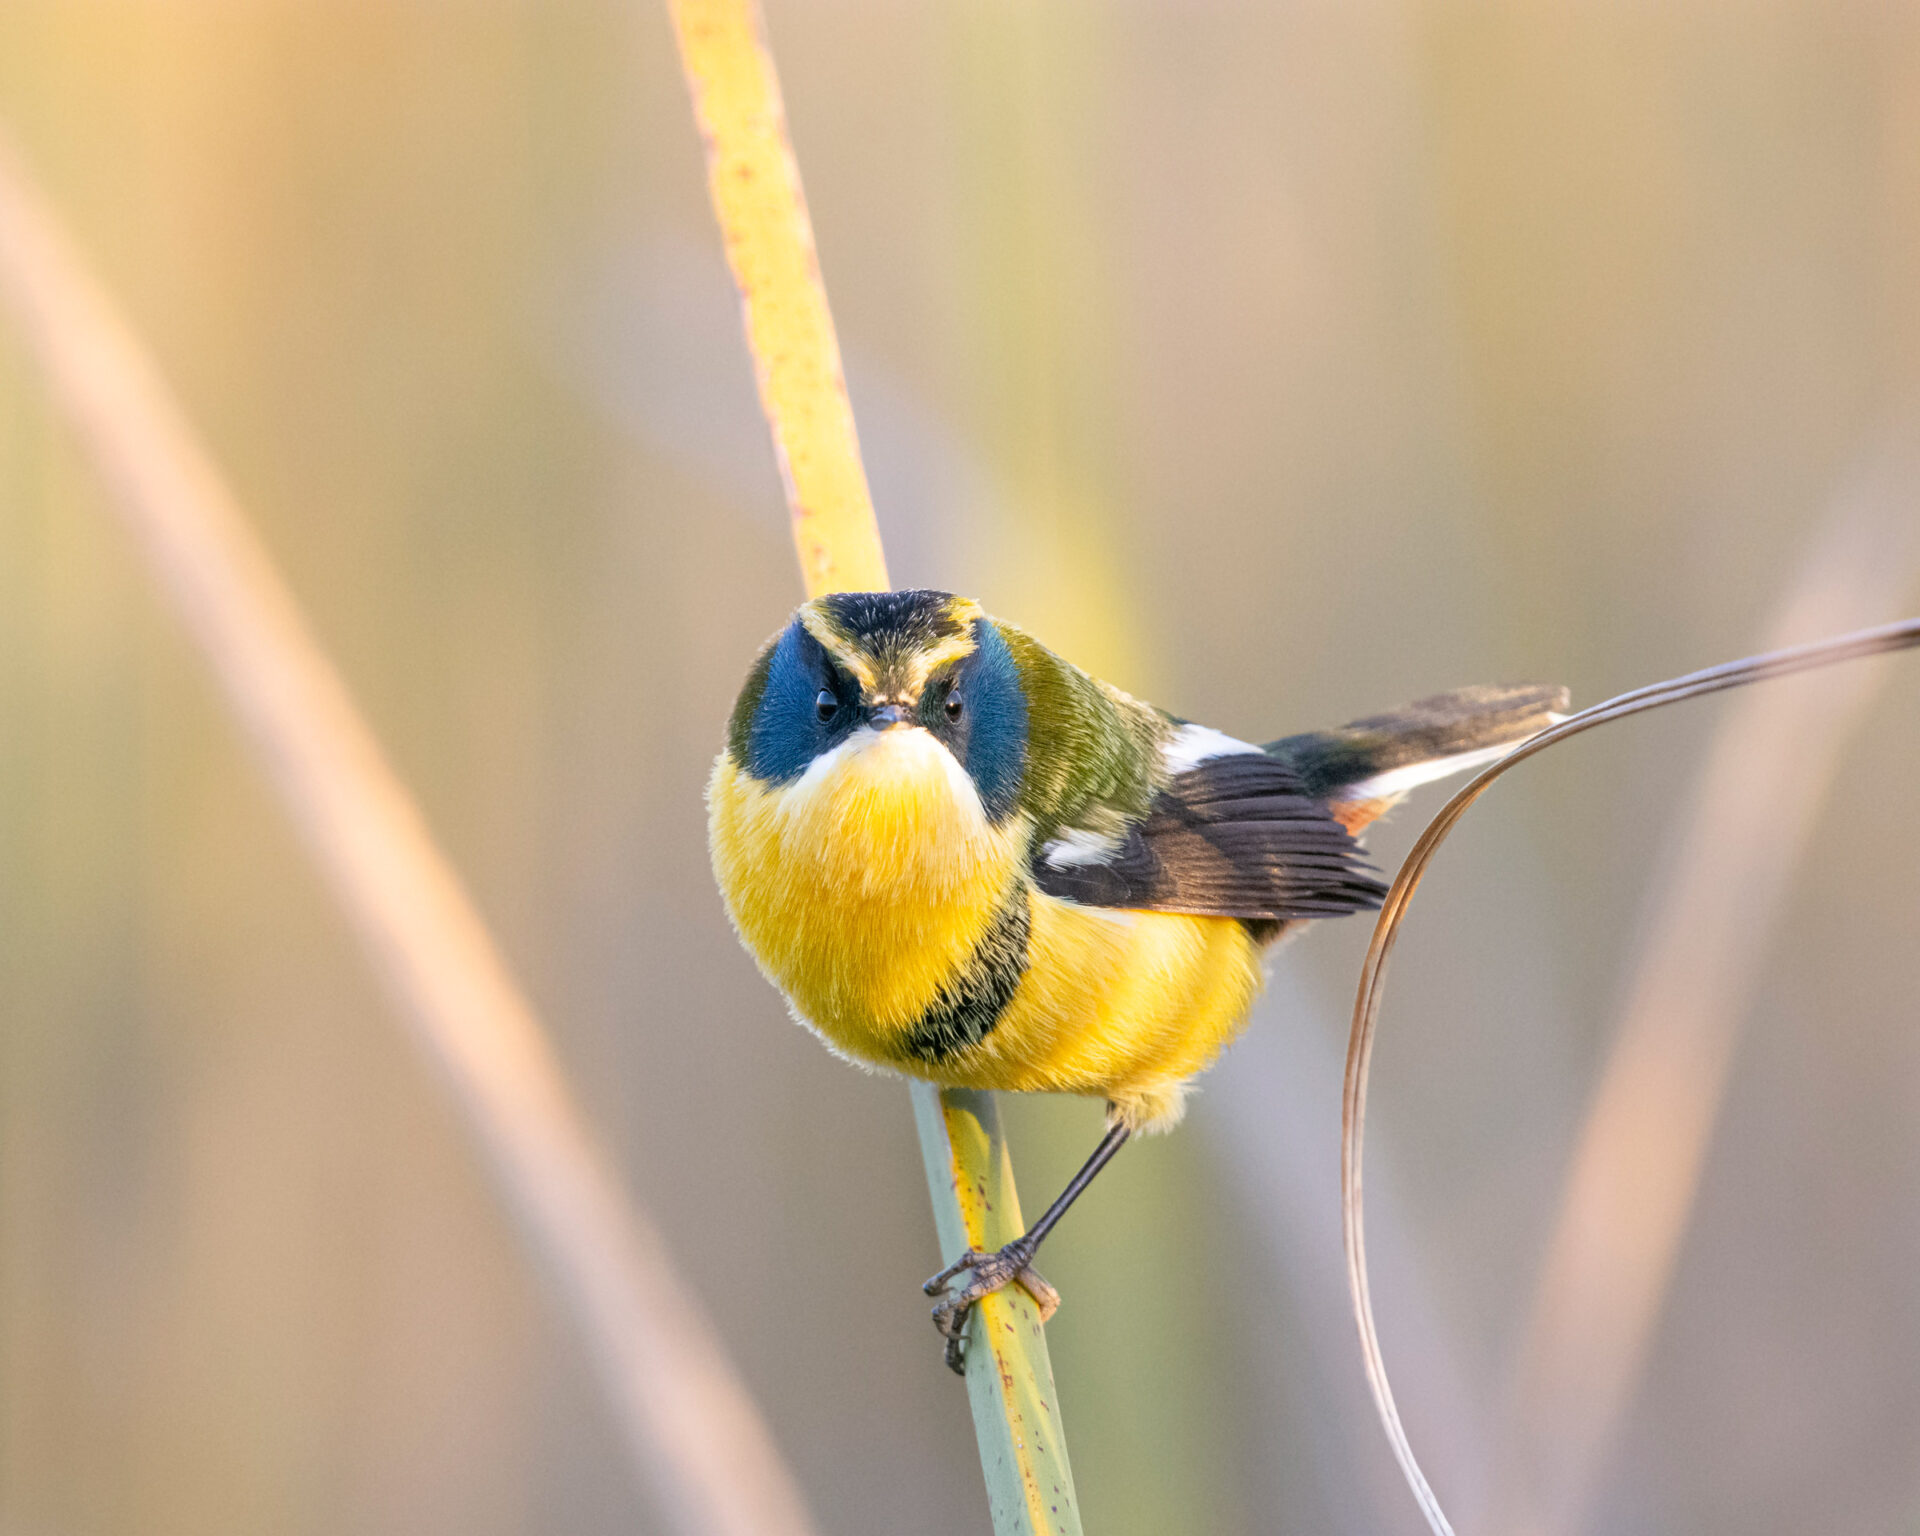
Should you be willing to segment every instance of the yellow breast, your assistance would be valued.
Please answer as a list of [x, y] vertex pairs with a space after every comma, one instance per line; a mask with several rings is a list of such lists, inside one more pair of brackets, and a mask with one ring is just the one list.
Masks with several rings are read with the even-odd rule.
[[721, 756], [709, 786], [710, 837], [715, 871], [732, 919], [763, 971], [790, 999], [799, 1015], [837, 1049], [869, 1062], [898, 1066], [895, 1045], [971, 955], [1022, 865], [1026, 825], [990, 826], [964, 770], [941, 744], [923, 730], [858, 731], [787, 786], [766, 786]]
[[1030, 894], [1031, 932], [1027, 973], [999, 1022], [978, 1046], [927, 1074], [955, 1085], [1099, 1095], [1111, 1101], [1122, 1119], [1136, 1130], [1164, 1130], [1180, 1118], [1186, 1081], [1209, 1065], [1239, 1031], [1263, 982], [1262, 948], [1237, 919], [1170, 913], [1089, 908], [1035, 891]]
[[[988, 822], [967, 776], [946, 749], [922, 730], [859, 731], [784, 787], [762, 784], [721, 756], [708, 789], [714, 869], [734, 923], [764, 972], [788, 997], [797, 1015], [840, 1052], [865, 1062], [960, 1086], [1100, 1095], [1135, 1129], [1161, 1129], [1179, 1119], [1184, 1081], [1207, 1066], [1237, 1032], [1262, 981], [1261, 947], [1235, 919], [1093, 908], [1047, 896], [1025, 878], [1027, 824], [1017, 816], [998, 829]], [[913, 1028], [963, 971], [1008, 900], [1027, 904], [1025, 968], [1011, 998], [978, 1043], [936, 1058], [912, 1053]]]

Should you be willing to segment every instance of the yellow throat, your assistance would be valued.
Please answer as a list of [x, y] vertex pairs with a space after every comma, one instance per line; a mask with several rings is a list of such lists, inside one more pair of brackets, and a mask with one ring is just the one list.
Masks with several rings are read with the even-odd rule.
[[924, 729], [858, 730], [787, 785], [765, 785], [720, 756], [709, 785], [710, 834], [715, 873], [733, 922], [764, 973], [790, 998], [798, 1016], [837, 1049], [873, 1064], [897, 1064], [896, 1043], [970, 957], [1023, 866], [1026, 826], [1017, 815], [998, 828], [989, 824], [971, 780], [947, 749]]

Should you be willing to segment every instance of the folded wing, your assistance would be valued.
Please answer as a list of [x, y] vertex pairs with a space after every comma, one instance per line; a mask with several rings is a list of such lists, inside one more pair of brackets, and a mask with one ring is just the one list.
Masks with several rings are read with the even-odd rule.
[[1253, 748], [1208, 758], [1176, 774], [1154, 795], [1145, 817], [1118, 830], [1067, 830], [1037, 850], [1031, 867], [1035, 885], [1050, 895], [1094, 906], [1229, 916], [1253, 921], [1335, 916], [1378, 907], [1386, 891], [1352, 836], [1335, 819], [1325, 801], [1309, 793], [1295, 768]]

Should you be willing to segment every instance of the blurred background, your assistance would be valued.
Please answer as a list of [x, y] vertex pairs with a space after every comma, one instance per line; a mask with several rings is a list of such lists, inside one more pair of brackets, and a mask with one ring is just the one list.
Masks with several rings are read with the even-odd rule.
[[[1581, 703], [1761, 647], [1811, 577], [1828, 630], [1897, 617], [1916, 602], [1912, 394], [1920, 380], [1920, 7], [1897, 4], [906, 4], [768, 0], [768, 16], [896, 581], [966, 591], [1107, 678], [1183, 714], [1262, 740], [1476, 680], [1565, 680]], [[176, 384], [541, 1007], [600, 1134], [701, 1290], [830, 1533], [981, 1532], [987, 1518], [964, 1392], [942, 1367], [917, 1284], [938, 1261], [905, 1090], [837, 1063], [796, 1026], [731, 937], [707, 867], [701, 788], [746, 661], [800, 596], [786, 520], [663, 8], [608, 0], [8, 0], [0, 9], [0, 117]], [[590, 1378], [473, 1158], [10, 333], [0, 335], [0, 1534], [655, 1531]], [[1886, 666], [1778, 856], [1778, 911], [1732, 917], [1752, 941], [1685, 1238], [1574, 1529], [1920, 1532], [1920, 876], [1920, 670]], [[1509, 778], [1445, 850], [1408, 923], [1385, 1006], [1368, 1168], [1381, 1330], [1416, 1446], [1463, 1524], [1488, 1529], [1561, 1423], [1526, 1392], [1525, 1335], [1580, 1129], [1627, 1005], [1698, 774], [1733, 706], [1712, 700], [1581, 739]], [[1067, 1303], [1049, 1331], [1084, 1516], [1099, 1534], [1416, 1531], [1364, 1394], [1338, 1260], [1338, 1076], [1365, 921], [1317, 929], [1279, 954], [1269, 995], [1174, 1137], [1129, 1149], [1046, 1252]], [[1096, 1106], [1041, 1099], [1008, 1110], [1027, 1209], [1043, 1206], [1097, 1135]], [[1374, 841], [1389, 870], [1440, 799], [1430, 791]]]

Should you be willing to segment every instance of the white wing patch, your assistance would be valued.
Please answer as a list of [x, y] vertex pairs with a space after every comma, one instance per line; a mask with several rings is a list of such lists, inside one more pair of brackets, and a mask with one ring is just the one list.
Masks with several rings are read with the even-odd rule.
[[[1530, 737], [1403, 766], [1339, 788], [1337, 795], [1342, 801], [1360, 801], [1396, 798], [1419, 786], [1459, 773], [1481, 768], [1504, 757]], [[1558, 724], [1567, 716], [1550, 712], [1546, 717], [1550, 724]]]
[[[1169, 777], [1179, 775], [1208, 760], [1224, 756], [1261, 753], [1261, 748], [1205, 726], [1189, 724], [1176, 727], [1161, 749], [1161, 766]], [[1059, 870], [1106, 864], [1122, 849], [1125, 832], [1081, 827], [1065, 829], [1039, 849], [1039, 861]]]
[[1040, 856], [1043, 862], [1060, 869], [1104, 863], [1120, 849], [1122, 839], [1082, 829], [1070, 829], [1041, 847]]
[[1172, 776], [1187, 771], [1204, 761], [1224, 756], [1261, 753], [1261, 748], [1208, 727], [1187, 723], [1176, 730], [1162, 748], [1162, 762], [1167, 773]]

